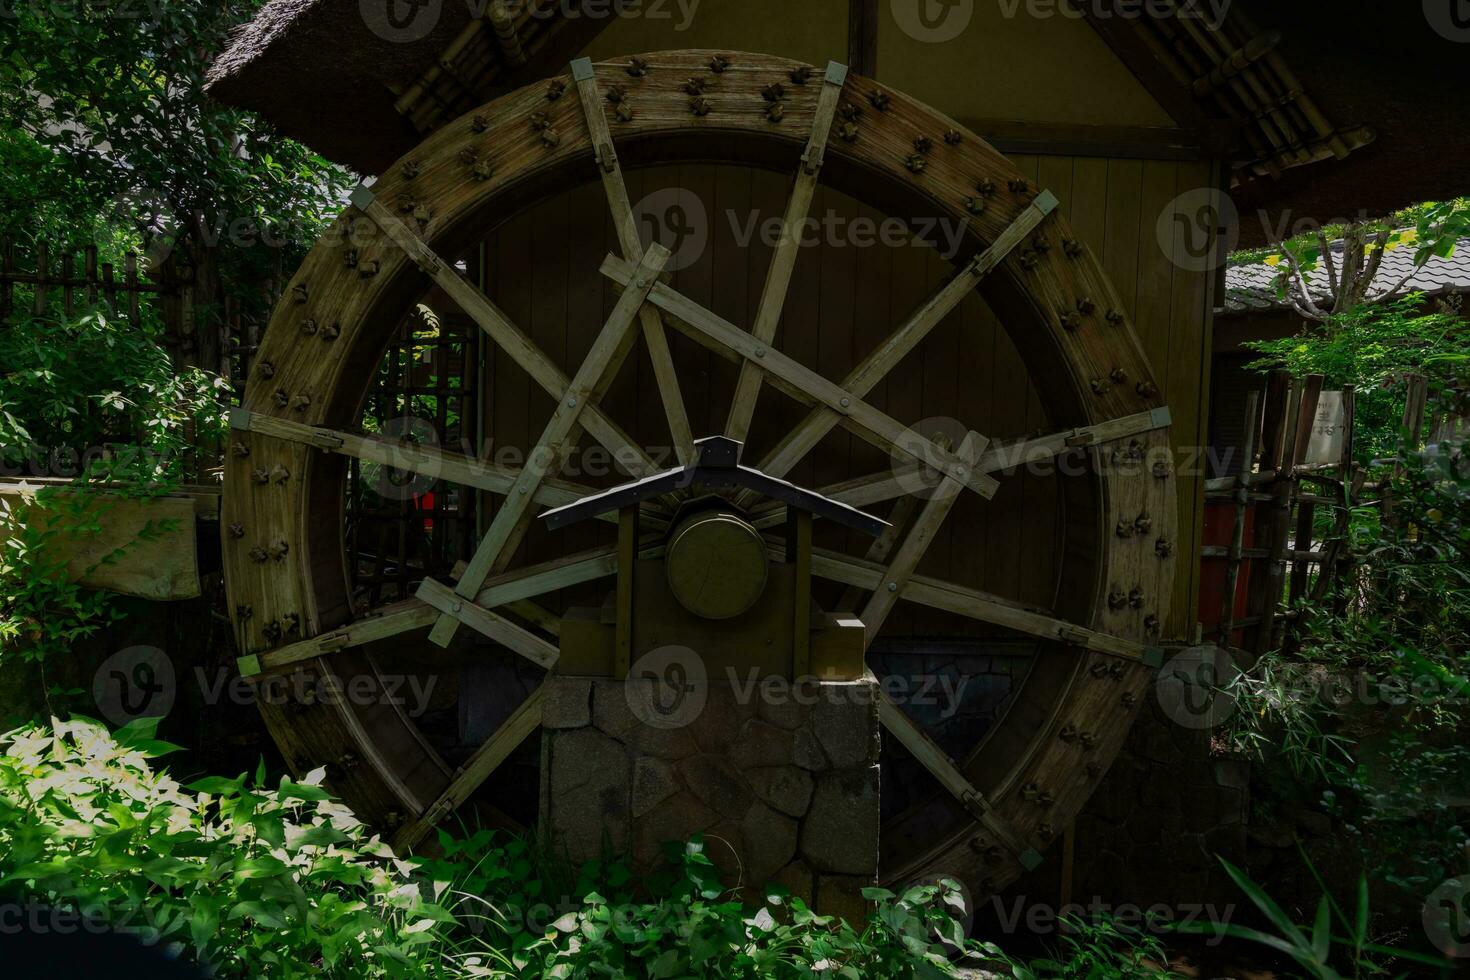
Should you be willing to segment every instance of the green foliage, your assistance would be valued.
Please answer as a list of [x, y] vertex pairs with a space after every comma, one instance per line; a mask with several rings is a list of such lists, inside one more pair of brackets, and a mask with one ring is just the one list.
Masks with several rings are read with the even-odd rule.
[[[536, 858], [523, 842], [491, 848], [492, 836], [484, 832], [460, 844], [440, 839], [451, 859], [461, 863], [469, 853], [471, 872], [456, 881], [457, 912], [474, 926], [473, 934], [460, 942], [448, 959], [461, 976], [495, 978], [674, 977], [767, 978], [842, 977], [929, 978], [955, 975], [955, 960], [987, 958], [979, 946], [966, 940], [954, 913], [962, 904], [954, 883], [915, 887], [900, 896], [879, 888], [864, 891], [878, 908], [859, 929], [836, 917], [816, 915], [801, 898], [769, 885], [763, 905], [752, 910], [725, 888], [700, 839], [666, 846], [668, 869], [640, 882], [621, 863], [592, 861], [575, 872], [569, 892], [531, 874]], [[430, 864], [425, 871], [443, 877], [446, 867]]]
[[296, 252], [318, 236], [325, 215], [337, 209], [350, 175], [298, 143], [280, 137], [254, 116], [210, 100], [204, 90], [205, 73], [213, 56], [224, 48], [232, 29], [252, 16], [260, 1], [139, 3], [105, 0], [99, 3], [17, 3], [6, 17], [6, 55], [0, 69], [0, 232], [79, 245], [96, 240], [104, 248], [143, 245], [156, 260], [186, 239], [191, 251], [218, 248], [224, 280], [234, 286], [259, 283], [268, 275], [274, 252]]
[[0, 470], [10, 475], [50, 475], [118, 480], [146, 486], [178, 478], [191, 436], [204, 441], [219, 440], [227, 430], [221, 401], [230, 391], [225, 380], [195, 368], [176, 369], [152, 332], [113, 318], [101, 308], [71, 318], [54, 312], [21, 319], [0, 330]]
[[1445, 313], [1424, 313], [1422, 297], [1416, 294], [1376, 306], [1358, 307], [1334, 317], [1321, 327], [1311, 326], [1300, 336], [1278, 340], [1248, 342], [1244, 346], [1265, 356], [1249, 365], [1259, 371], [1283, 368], [1298, 378], [1321, 373], [1328, 391], [1350, 384], [1355, 387], [1355, 447], [1359, 460], [1366, 463], [1392, 454], [1397, 449], [1404, 402], [1403, 376], [1410, 374], [1425, 375], [1434, 391], [1443, 392], [1460, 386], [1470, 366], [1470, 328], [1458, 317]]
[[[1432, 256], [1446, 257], [1452, 254], [1458, 240], [1470, 235], [1470, 197], [1443, 202], [1425, 202], [1395, 213], [1385, 218], [1365, 221], [1362, 226], [1371, 235], [1387, 232], [1386, 248], [1415, 247], [1414, 263], [1420, 267]], [[1297, 257], [1305, 272], [1315, 268], [1321, 257], [1321, 239], [1334, 242], [1342, 238], [1349, 228], [1346, 224], [1331, 224], [1266, 247], [1234, 253], [1230, 259], [1231, 265], [1280, 264], [1284, 252], [1290, 252]]]
[[1237, 703], [1232, 732], [1235, 745], [1273, 765], [1283, 761], [1320, 787], [1324, 806], [1358, 842], [1365, 860], [1412, 902], [1444, 878], [1465, 873], [1470, 826], [1460, 802], [1470, 791], [1470, 599], [1470, 462], [1461, 443], [1443, 443], [1421, 452], [1399, 445], [1403, 471], [1389, 486], [1393, 519], [1384, 522], [1378, 507], [1362, 507], [1353, 514], [1346, 542], [1355, 571], [1319, 603], [1302, 603], [1303, 639], [1294, 654], [1273, 653], [1259, 660], [1231, 686]]
[[[1228, 874], [1271, 926], [1271, 932], [1230, 923], [1198, 922], [1178, 925], [1180, 932], [1235, 938], [1263, 945], [1292, 959], [1312, 980], [1339, 980], [1389, 975], [1388, 966], [1401, 962], [1446, 969], [1448, 964], [1438, 959], [1372, 942], [1370, 936], [1372, 918], [1367, 877], [1360, 876], [1353, 906], [1346, 910], [1324, 889], [1311, 926], [1297, 924], [1267, 892], [1240, 869], [1221, 859]], [[1308, 861], [1308, 866], [1320, 886], [1321, 880]]]
[[437, 946], [454, 920], [408, 863], [398, 860], [320, 787], [321, 770], [299, 783], [284, 778], [268, 787], [263, 769], [253, 777], [207, 778], [186, 787], [150, 768], [149, 761], [176, 748], [156, 740], [150, 724], [134, 723], [113, 736], [94, 723], [81, 719], [11, 732], [0, 741], [0, 885], [122, 930], [226, 976], [261, 977], [353, 976], [372, 977], [432, 976]]
[[1005, 965], [1016, 980], [1163, 980], [1172, 980], [1180, 976], [1169, 969], [1165, 950], [1158, 938], [1136, 929], [1123, 926], [1104, 918], [1091, 920], [1073, 916], [1062, 917], [1063, 934], [1060, 946], [1046, 958], [1023, 961], [1010, 956], [993, 944], [983, 944], [982, 949], [995, 963]]
[[[191, 444], [220, 442], [226, 429], [220, 397], [228, 389], [222, 380], [197, 369], [176, 370], [146, 330], [117, 322], [98, 309], [73, 318], [54, 313], [22, 319], [0, 331], [0, 475], [67, 477], [78, 491], [105, 481], [110, 493], [144, 496], [166, 493], [180, 484]], [[109, 595], [80, 588], [67, 562], [76, 545], [100, 533], [110, 508], [109, 497], [50, 486], [40, 490], [28, 504], [0, 511], [0, 664], [14, 650], [31, 660], [69, 651], [74, 643], [118, 618]], [[145, 537], [171, 528], [148, 526], [137, 539], [98, 558], [98, 565], [123, 560], [127, 550]]]

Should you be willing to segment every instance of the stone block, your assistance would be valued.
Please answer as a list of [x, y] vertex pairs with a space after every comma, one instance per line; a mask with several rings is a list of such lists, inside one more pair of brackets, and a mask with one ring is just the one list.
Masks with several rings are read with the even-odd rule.
[[816, 868], [823, 872], [851, 875], [872, 875], [877, 869], [879, 823], [879, 766], [856, 770], [842, 770], [823, 773], [816, 778], [812, 802], [802, 825], [801, 854]]
[[813, 708], [811, 726], [832, 766], [839, 769], [865, 766], [877, 763], [878, 727], [876, 692], [871, 681], [823, 685], [823, 697]]
[[702, 753], [685, 760], [680, 766], [680, 772], [689, 791], [707, 806], [727, 819], [737, 820], [742, 817], [754, 801], [754, 795], [733, 763], [726, 756]]
[[616, 852], [626, 849], [629, 842], [631, 775], [630, 762], [625, 748], [614, 740], [592, 729], [545, 733], [551, 744], [548, 754], [550, 771], [542, 781], [550, 800], [546, 809], [550, 825], [548, 831], [555, 845], [570, 861], [579, 862], [598, 856], [605, 842]]
[[666, 761], [653, 757], [639, 757], [634, 760], [631, 800], [631, 811], [634, 817], [641, 817], [680, 790], [680, 783], [672, 766]]
[[798, 858], [771, 876], [770, 883], [784, 887], [792, 897], [801, 899], [808, 907], [812, 907], [815, 897], [815, 875], [809, 864]]
[[810, 805], [813, 789], [813, 780], [808, 772], [795, 766], [770, 766], [746, 770], [745, 777], [755, 794], [766, 803], [787, 815], [798, 818], [805, 815]]
[[591, 679], [564, 677], [553, 672], [546, 677], [544, 683], [545, 694], [543, 704], [543, 727], [549, 729], [571, 729], [585, 727], [591, 723]]
[[721, 815], [707, 807], [689, 792], [683, 790], [655, 807], [633, 824], [633, 859], [638, 870], [647, 871], [661, 868], [664, 864], [662, 845], [668, 842], [686, 841], [695, 834], [704, 832], [720, 822]]
[[779, 766], [791, 763], [795, 755], [796, 734], [756, 718], [743, 723], [729, 755], [730, 760], [739, 768], [743, 770], [759, 767]]
[[740, 823], [740, 839], [746, 880], [757, 883], [764, 883], [793, 860], [796, 854], [798, 842], [798, 825], [796, 820], [781, 814], [758, 801], [748, 811]]

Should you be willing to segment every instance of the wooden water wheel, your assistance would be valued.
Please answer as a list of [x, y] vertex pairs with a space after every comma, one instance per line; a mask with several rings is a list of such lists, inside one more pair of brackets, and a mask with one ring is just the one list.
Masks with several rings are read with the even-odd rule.
[[[327, 670], [344, 679], [376, 676], [375, 643], [478, 634], [546, 668], [558, 655], [544, 596], [613, 574], [613, 545], [518, 564], [519, 545], [537, 513], [592, 491], [557, 472], [557, 462], [583, 439], [606, 448], [635, 476], [657, 468], [646, 448], [599, 401], [641, 339], [676, 455], [685, 462], [698, 435], [689, 420], [671, 331], [688, 336], [738, 371], [722, 433], [745, 440], [757, 411], [781, 403], [795, 421], [750, 464], [784, 477], [828, 434], [839, 431], [894, 456], [893, 466], [817, 491], [862, 508], [886, 508], [895, 528], [857, 555], [819, 546], [812, 572], [854, 601], [872, 642], [899, 604], [986, 624], [1036, 641], [1028, 672], [982, 740], [944, 752], [895, 704], [882, 705], [882, 723], [939, 785], [885, 822], [881, 874], [893, 882], [944, 872], [988, 892], [1016, 877], [1076, 815], [1116, 755], [1150, 681], [1171, 587], [1175, 488], [1168, 460], [1168, 415], [1122, 304], [1092, 254], [1072, 236], [1052, 197], [979, 138], [933, 110], [835, 65], [823, 69], [762, 55], [680, 50], [605, 64], [574, 63], [566, 74], [512, 93], [440, 129], [364, 190], [302, 264], [272, 320], [254, 365], [226, 471], [225, 563], [245, 675]], [[942, 218], [966, 229], [952, 277], [907, 316], [843, 378], [825, 378], [774, 343], [799, 250], [790, 236], [775, 245], [752, 322], [734, 325], [660, 279], [667, 250], [640, 244], [623, 172], [678, 161], [716, 161], [795, 175], [786, 209], [787, 228], [802, 222], [819, 182], [895, 216]], [[431, 286], [448, 296], [556, 405], [525, 467], [512, 467], [354, 432], [371, 376], [405, 310]], [[326, 766], [329, 786], [400, 845], [412, 845], [464, 803], [539, 723], [540, 698], [534, 693], [462, 765], [450, 766], [397, 703], [263, 704], [266, 720], [292, 766]], [[621, 294], [581, 363], [558, 364], [448, 260], [490, 226], [573, 185], [601, 180], [620, 248], [599, 269]], [[427, 473], [489, 495], [496, 509], [475, 555], [455, 581], [425, 581], [416, 598], [373, 610], [354, 608], [344, 557], [343, 485], [350, 458]], [[926, 441], [868, 400], [870, 391], [975, 289], [1004, 324], [1044, 400], [1050, 430], [1003, 445], [973, 431], [961, 442]], [[1071, 460], [1058, 482], [1066, 519], [1057, 552], [1055, 603], [1039, 610], [916, 569], [957, 497], [986, 501], [1018, 459]], [[915, 472], [952, 492], [911, 496]], [[820, 323], [788, 325], [787, 339]]]

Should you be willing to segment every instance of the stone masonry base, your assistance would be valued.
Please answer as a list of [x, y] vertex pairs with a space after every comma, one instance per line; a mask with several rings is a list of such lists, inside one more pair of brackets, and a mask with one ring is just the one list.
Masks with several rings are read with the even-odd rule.
[[879, 726], [872, 682], [709, 686], [702, 709], [674, 724], [648, 724], [646, 680], [619, 681], [552, 674], [547, 678], [542, 741], [541, 832], [555, 852], [576, 863], [610, 854], [627, 858], [635, 870], [645, 872], [662, 866], [662, 844], [703, 833], [708, 853], [730, 885], [751, 889], [746, 897], [759, 898], [764, 882], [779, 883], [823, 913], [859, 920], [867, 913], [860, 889], [876, 884], [879, 824]]

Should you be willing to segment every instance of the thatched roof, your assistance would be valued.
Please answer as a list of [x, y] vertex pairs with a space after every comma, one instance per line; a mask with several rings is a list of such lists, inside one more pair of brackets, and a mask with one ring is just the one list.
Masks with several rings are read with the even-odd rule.
[[467, 5], [455, 2], [427, 4], [442, 8], [434, 28], [415, 40], [391, 40], [374, 31], [362, 13], [375, 5], [373, 0], [270, 0], [252, 21], [242, 26], [211, 68], [207, 80], [208, 92], [219, 101], [256, 111], [289, 136], [302, 141], [325, 156], [369, 173], [380, 171], [421, 138], [409, 121], [395, 110], [393, 89], [410, 85], [428, 61], [447, 46], [469, 20]]
[[[1080, 5], [1099, 34], [1197, 144], [1229, 158], [1237, 186], [1233, 194], [1242, 213], [1241, 246], [1259, 245], [1273, 236], [1256, 212], [1266, 208], [1272, 222], [1353, 218], [1361, 208], [1376, 216], [1422, 201], [1466, 193], [1466, 129], [1446, 126], [1470, 77], [1469, 47], [1436, 35], [1418, 9], [1366, 0], [1338, 0], [1328, 20], [1315, 5], [1235, 0], [1219, 23], [1183, 32], [1170, 19], [1100, 14], [1096, 3]], [[219, 58], [209, 75], [209, 92], [224, 102], [257, 111], [288, 135], [366, 173], [377, 173], [443, 123], [516, 86], [550, 75], [583, 50], [609, 18], [564, 17], [553, 0], [484, 0], [483, 7], [454, 0], [271, 0]], [[832, 16], [846, 17], [846, 5], [833, 3]]]

